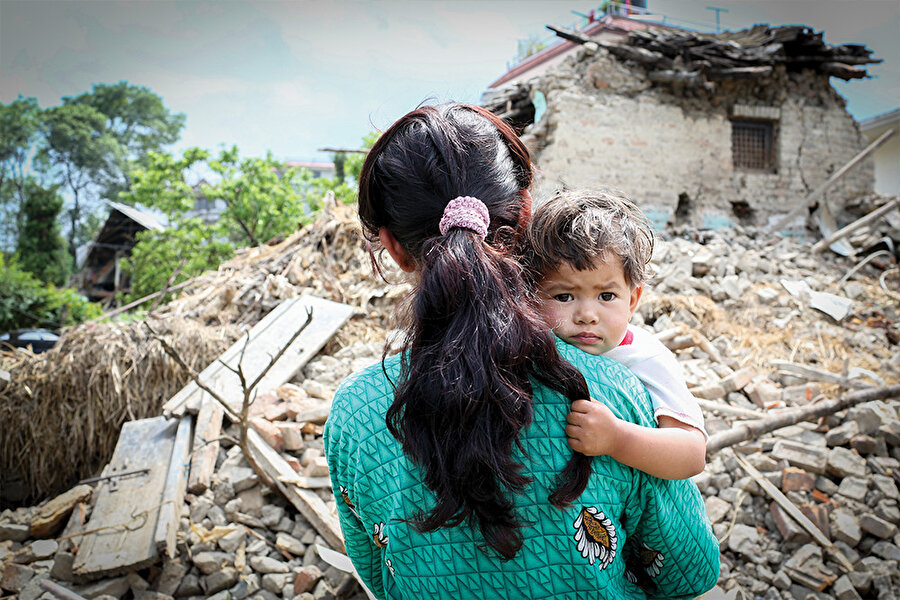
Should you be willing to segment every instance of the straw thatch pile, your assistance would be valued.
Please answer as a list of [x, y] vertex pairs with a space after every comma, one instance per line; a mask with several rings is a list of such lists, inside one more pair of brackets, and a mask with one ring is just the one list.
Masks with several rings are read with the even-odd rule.
[[[66, 489], [79, 480], [96, 474], [112, 455], [123, 421], [159, 415], [164, 402], [185, 385], [189, 376], [167, 356], [160, 345], [139, 322], [84, 325], [67, 330], [56, 347], [37, 356], [26, 351], [0, 352], [0, 367], [12, 374], [12, 382], [0, 384], [0, 486], [4, 502], [33, 502]], [[193, 320], [172, 317], [152, 321], [152, 327], [167, 338], [194, 370], [201, 371], [237, 338], [239, 331], [235, 326], [206, 327]]]
[[[12, 373], [12, 383], [0, 383], [0, 490], [0, 505], [10, 504], [10, 490], [21, 485], [25, 494], [21, 502], [33, 502], [59, 492], [79, 479], [95, 475], [111, 456], [123, 421], [159, 415], [162, 404], [185, 384], [189, 377], [166, 354], [140, 322], [109, 325], [86, 325], [67, 330], [56, 348], [44, 354], [0, 353], [0, 368]], [[323, 350], [329, 354], [352, 343], [383, 340], [390, 323], [395, 299], [410, 287], [396, 284], [401, 278], [397, 269], [386, 272], [393, 285], [372, 277], [371, 261], [360, 234], [355, 208], [327, 199], [319, 218], [278, 243], [240, 250], [235, 258], [198, 277], [178, 292], [178, 298], [152, 311], [151, 325], [199, 373], [239, 336], [283, 300], [306, 293], [356, 306], [364, 319], [351, 319]]]
[[409, 290], [409, 284], [402, 284], [402, 273], [389, 261], [385, 261], [385, 275], [391, 284], [373, 276], [371, 259], [361, 235], [355, 205], [336, 204], [332, 196], [326, 196], [323, 210], [314, 223], [299, 230], [279, 243], [240, 250], [235, 258], [221, 265], [217, 271], [204, 274], [178, 293], [179, 297], [160, 309], [158, 313], [196, 318], [210, 325], [222, 323], [254, 324], [284, 299], [308, 294], [357, 307], [358, 315], [367, 319], [354, 319], [344, 326], [325, 349], [326, 353], [357, 342], [381, 341], [391, 324], [395, 301]]

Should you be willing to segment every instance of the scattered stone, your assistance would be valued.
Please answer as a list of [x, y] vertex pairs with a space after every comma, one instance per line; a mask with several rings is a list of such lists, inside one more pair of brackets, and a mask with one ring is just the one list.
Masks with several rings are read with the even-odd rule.
[[42, 560], [53, 556], [57, 552], [59, 545], [54, 539], [46, 539], [44, 540], [37, 540], [29, 545], [30, 551], [35, 560]]
[[238, 527], [233, 531], [225, 535], [218, 540], [218, 545], [222, 551], [229, 553], [234, 553], [241, 544], [246, 538], [247, 534], [245, 529], [242, 527]]
[[304, 544], [299, 540], [283, 532], [279, 532], [276, 536], [275, 544], [278, 548], [298, 557], [304, 555], [306, 548]]
[[201, 552], [193, 555], [192, 561], [195, 567], [203, 574], [208, 575], [213, 573], [232, 563], [232, 556], [224, 552]]
[[866, 473], [866, 463], [864, 459], [849, 449], [842, 447], [835, 447], [828, 452], [827, 459], [827, 472], [841, 478], [851, 476], [864, 478]]
[[888, 522], [872, 514], [865, 514], [860, 517], [859, 523], [862, 530], [876, 537], [883, 539], [891, 539], [898, 531], [897, 525]]
[[877, 490], [886, 498], [896, 500], [900, 499], [900, 491], [893, 479], [883, 475], [873, 474], [870, 479], [873, 488]]
[[166, 558], [164, 561], [162, 570], [156, 584], [157, 591], [167, 595], [174, 596], [188, 571], [189, 567], [183, 561], [176, 559], [170, 559]]
[[732, 509], [732, 505], [728, 502], [716, 496], [710, 496], [706, 498], [705, 502], [707, 513], [710, 519], [711, 523], [715, 524], [722, 520]]
[[316, 584], [322, 579], [323, 574], [317, 565], [308, 565], [299, 570], [296, 574], [294, 581], [293, 588], [294, 594], [302, 594], [315, 588]]
[[772, 502], [769, 507], [776, 526], [784, 541], [790, 543], [797, 543], [801, 544], [806, 543], [812, 540], [811, 535], [792, 518], [776, 503]]
[[861, 455], [868, 455], [876, 451], [878, 447], [878, 440], [872, 436], [866, 435], [857, 435], [850, 440], [850, 444], [853, 449]]
[[841, 482], [841, 483], [837, 490], [837, 494], [860, 502], [864, 501], [868, 487], [866, 479], [858, 477], [845, 477]]
[[850, 442], [851, 439], [859, 433], [859, 424], [855, 421], [845, 421], [845, 422], [829, 430], [825, 436], [826, 442], [828, 446], [843, 446]]
[[252, 569], [260, 573], [266, 574], [271, 573], [289, 573], [290, 569], [287, 564], [276, 559], [265, 556], [251, 556], [248, 561], [249, 564]]
[[118, 599], [125, 595], [130, 589], [127, 577], [122, 577], [101, 580], [72, 590], [88, 599], [95, 599], [101, 596], [109, 596], [113, 598]]
[[34, 538], [44, 538], [53, 536], [62, 528], [74, 508], [78, 503], [87, 501], [93, 490], [90, 485], [78, 485], [51, 500], [40, 509], [30, 523], [30, 536]]
[[180, 597], [198, 596], [203, 594], [203, 589], [201, 586], [199, 577], [194, 573], [187, 573], [176, 591], [175, 596]]
[[756, 528], [742, 524], [736, 524], [733, 529], [728, 539], [728, 546], [730, 550], [749, 557], [759, 555], [760, 551], [759, 546], [759, 533]]
[[267, 573], [262, 576], [261, 581], [262, 588], [271, 592], [279, 595], [283, 593], [286, 584], [287, 576], [282, 573]]
[[22, 542], [29, 539], [29, 526], [17, 523], [0, 522], [0, 541], [10, 540], [16, 542]]
[[285, 509], [276, 505], [266, 504], [260, 508], [262, 524], [271, 529], [277, 525], [285, 515]]
[[207, 595], [211, 595], [221, 591], [232, 587], [238, 582], [240, 577], [237, 571], [233, 568], [225, 567], [204, 576], [201, 580], [201, 585]]
[[833, 539], [842, 541], [852, 548], [858, 544], [862, 536], [862, 533], [859, 521], [852, 513], [842, 509], [837, 509], [830, 514], [830, 522]]
[[781, 488], [783, 492], [787, 493], [791, 491], [811, 491], [815, 488], [816, 480], [815, 476], [801, 469], [794, 467], [788, 467], [782, 471]]
[[50, 571], [50, 576], [57, 581], [72, 581], [73, 579], [72, 567], [76, 556], [72, 553], [62, 551], [57, 553], [54, 559], [53, 565]]
[[5, 565], [2, 571], [2, 577], [0, 577], [0, 588], [12, 592], [20, 592], [35, 574], [35, 570], [25, 565], [10, 562]]
[[845, 575], [838, 578], [835, 582], [832, 589], [836, 600], [862, 600], [861, 597], [852, 584], [848, 576]]
[[882, 540], [882, 541], [875, 542], [870, 550], [873, 554], [885, 560], [896, 561], [900, 564], [900, 547], [894, 544]]
[[771, 456], [776, 459], [785, 460], [792, 465], [799, 468], [813, 473], [824, 474], [826, 470], [827, 458], [826, 453], [819, 449], [804, 444], [781, 439], [776, 442], [772, 451]]

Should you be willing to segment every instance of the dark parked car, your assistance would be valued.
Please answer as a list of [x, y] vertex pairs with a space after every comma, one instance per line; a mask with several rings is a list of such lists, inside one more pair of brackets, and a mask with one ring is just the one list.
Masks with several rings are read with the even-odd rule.
[[8, 347], [31, 347], [34, 353], [41, 353], [53, 347], [59, 338], [59, 335], [47, 329], [19, 329], [0, 334], [0, 347], [10, 348]]

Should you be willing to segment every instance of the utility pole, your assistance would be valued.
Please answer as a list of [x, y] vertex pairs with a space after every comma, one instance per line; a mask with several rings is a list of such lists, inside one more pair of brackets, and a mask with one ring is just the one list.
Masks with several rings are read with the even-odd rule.
[[716, 34], [720, 33], [720, 12], [729, 12], [728, 10], [723, 8], [707, 6], [706, 9], [710, 10], [715, 11], [716, 15]]

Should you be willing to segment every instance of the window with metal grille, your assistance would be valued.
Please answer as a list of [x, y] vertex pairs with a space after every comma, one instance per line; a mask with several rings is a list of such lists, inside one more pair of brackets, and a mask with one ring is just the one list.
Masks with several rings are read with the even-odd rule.
[[732, 142], [733, 162], [734, 168], [761, 171], [774, 172], [775, 168], [773, 136], [774, 138], [774, 123], [766, 121], [732, 120]]

